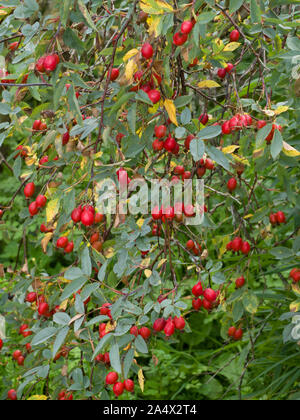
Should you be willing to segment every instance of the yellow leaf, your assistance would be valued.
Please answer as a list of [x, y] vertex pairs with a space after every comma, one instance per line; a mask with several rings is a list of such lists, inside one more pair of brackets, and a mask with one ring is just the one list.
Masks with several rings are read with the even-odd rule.
[[152, 273], [152, 271], [148, 269], [147, 268], [144, 272], [145, 275], [147, 279], [151, 277]]
[[31, 157], [27, 157], [25, 160], [25, 162], [27, 166], [31, 166], [37, 163], [38, 159], [37, 160], [37, 156], [36, 154]]
[[267, 116], [272, 117], [276, 115], [274, 110], [265, 110], [267, 109], [263, 110], [263, 111]]
[[47, 223], [48, 223], [54, 219], [54, 218], [58, 213], [60, 205], [60, 202], [58, 198], [55, 199], [50, 201], [49, 201], [47, 205], [46, 212], [46, 217]]
[[261, 149], [256, 149], [253, 153], [253, 158], [257, 158], [262, 156], [264, 153], [264, 148], [259, 148]]
[[164, 1], [160, 0], [156, 0], [151, 3], [150, 2], [146, 0], [142, 0], [141, 2], [140, 0], [140, 8], [145, 12], [149, 14], [156, 15], [160, 15], [165, 13], [163, 12], [173, 12], [173, 9], [171, 5]]
[[141, 262], [140, 266], [143, 268], [144, 268], [148, 267], [151, 261], [151, 258], [146, 258]]
[[293, 283], [292, 288], [293, 292], [297, 295], [300, 296], [300, 287], [298, 283], [294, 284]]
[[47, 232], [41, 242], [41, 245], [44, 253], [46, 253], [47, 249], [47, 246], [50, 241], [51, 240], [53, 236], [53, 232], [49, 232], [48, 234]]
[[34, 395], [30, 397], [26, 400], [47, 400], [48, 398], [47, 396], [43, 395]]
[[60, 304], [59, 309], [64, 310], [66, 310], [68, 305], [68, 299], [65, 300]]
[[129, 51], [128, 51], [123, 58], [124, 63], [125, 62], [129, 60], [131, 58], [139, 53], [139, 50], [137, 49], [133, 49]]
[[232, 154], [232, 156], [235, 160], [236, 161], [243, 164], [244, 165], [250, 166], [250, 165], [249, 161], [245, 158], [237, 155], [236, 154]]
[[105, 257], [108, 259], [112, 258], [114, 254], [114, 248], [110, 247], [103, 251]]
[[293, 147], [288, 144], [289, 143], [283, 142], [283, 151], [287, 156], [294, 157], [300, 156], [300, 152]]
[[249, 214], [245, 216], [244, 215], [244, 219], [248, 219], [253, 217], [253, 214]]
[[178, 124], [176, 114], [176, 108], [174, 104], [173, 100], [166, 99], [164, 102], [164, 106], [168, 114], [171, 121], [177, 126], [178, 126]]
[[236, 50], [241, 44], [241, 43], [236, 42], [232, 42], [228, 44], [227, 44], [224, 49], [223, 51], [225, 52], [232, 51]]
[[167, 260], [168, 259], [164, 259], [160, 260], [160, 262], [158, 264], [157, 268], [159, 269]]
[[287, 106], [280, 106], [275, 110], [275, 114], [278, 115], [285, 112], [289, 110], [289, 107]]
[[298, 300], [299, 301], [294, 301], [294, 302], [290, 304], [290, 312], [298, 312], [300, 309], [300, 301]]
[[138, 70], [137, 65], [134, 60], [130, 60], [127, 64], [125, 70], [125, 76], [128, 82], [132, 83], [133, 81], [133, 77], [134, 73]]
[[203, 80], [205, 81], [201, 81], [198, 85], [199, 88], [213, 88], [220, 87], [220, 85], [216, 82], [212, 80]]
[[138, 374], [138, 379], [140, 387], [142, 392], [144, 392], [144, 381], [145, 383], [144, 379], [143, 370], [141, 369], [139, 369]]
[[101, 156], [102, 158], [103, 152], [101, 151], [97, 153], [98, 154], [93, 155], [93, 159], [95, 160], [100, 158]]
[[160, 36], [160, 31], [158, 31], [158, 28], [164, 16], [162, 15], [158, 15], [160, 16], [150, 16], [147, 20], [148, 28], [149, 26], [148, 31], [150, 36], [154, 35], [156, 37]]
[[109, 321], [106, 325], [106, 330], [105, 328], [106, 333], [110, 332], [115, 330], [117, 324], [116, 321]]
[[235, 152], [235, 150], [239, 149], [240, 146], [236, 145], [230, 145], [232, 146], [228, 146], [222, 149], [222, 152], [226, 154], [233, 154], [231, 153]]
[[143, 225], [145, 221], [143, 218], [140, 218], [136, 223], [139, 228], [140, 228], [140, 230]]

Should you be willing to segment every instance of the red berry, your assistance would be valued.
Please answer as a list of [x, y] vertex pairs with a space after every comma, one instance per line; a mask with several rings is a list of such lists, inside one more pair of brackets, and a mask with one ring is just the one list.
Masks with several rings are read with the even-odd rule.
[[160, 139], [166, 136], [167, 132], [167, 130], [166, 126], [162, 125], [160, 126], [155, 126], [154, 132], [155, 130], [155, 136], [159, 139]]
[[232, 249], [234, 252], [238, 252], [241, 251], [243, 245], [243, 241], [242, 238], [238, 237], [236, 238], [232, 241]]
[[188, 250], [192, 250], [195, 246], [195, 244], [193, 240], [189, 240], [186, 245], [186, 247]]
[[220, 68], [217, 73], [219, 77], [219, 78], [224, 79], [226, 76], [227, 72], [225, 68]]
[[0, 351], [2, 349], [3, 345], [3, 341], [4, 340], [0, 339]]
[[47, 202], [47, 198], [43, 195], [38, 195], [36, 199], [36, 203], [38, 208], [40, 208], [45, 207], [45, 206]]
[[189, 34], [192, 30], [194, 25], [193, 24], [191, 21], [184, 21], [181, 26], [181, 33], [184, 34]]
[[36, 71], [43, 73], [45, 70], [44, 65], [45, 57], [40, 57], [35, 66]]
[[16, 360], [21, 356], [22, 356], [22, 352], [20, 350], [16, 350], [13, 354], [13, 359]]
[[234, 339], [234, 340], [238, 341], [242, 339], [243, 335], [243, 331], [242, 329], [238, 329], [238, 331], [237, 329], [233, 337]]
[[183, 45], [187, 40], [189, 35], [178, 32], [174, 34], [173, 41], [174, 45], [179, 46]]
[[152, 144], [153, 150], [156, 152], [161, 151], [164, 147], [164, 142], [158, 139], [155, 139]]
[[176, 146], [176, 140], [172, 137], [170, 136], [165, 140], [164, 145], [165, 150], [169, 152], [173, 152]]
[[7, 398], [10, 400], [17, 400], [17, 394], [15, 390], [13, 389], [12, 389], [8, 391]]
[[153, 328], [156, 332], [160, 332], [165, 328], [166, 322], [163, 318], [159, 318], [161, 319], [158, 319], [154, 322], [153, 327]]
[[40, 129], [40, 127], [42, 123], [40, 120], [35, 120], [33, 124], [33, 125], [32, 129], [36, 131], [39, 131]]
[[195, 299], [192, 301], [192, 305], [195, 310], [199, 311], [201, 309], [202, 305], [202, 300], [198, 298], [199, 299]]
[[107, 374], [106, 379], [106, 384], [111, 385], [116, 383], [118, 379], [118, 373], [114, 372], [111, 372]]
[[64, 249], [64, 252], [67, 254], [69, 254], [73, 252], [74, 248], [74, 242], [72, 241], [70, 241]]
[[227, 186], [228, 190], [231, 192], [233, 192], [237, 187], [237, 180], [235, 178], [232, 178], [228, 181]]
[[207, 113], [203, 113], [203, 115], [202, 113], [198, 119], [203, 125], [206, 125], [208, 123], [209, 119], [209, 118]]
[[168, 321], [165, 326], [164, 331], [165, 335], [168, 337], [172, 336], [175, 332], [175, 326], [173, 321]]
[[47, 303], [43, 302], [44, 303], [40, 303], [38, 307], [38, 311], [39, 315], [46, 315], [48, 313], [49, 309], [49, 305]]
[[19, 334], [22, 334], [25, 330], [29, 328], [30, 327], [26, 324], [24, 324], [20, 326], [19, 330]]
[[60, 237], [57, 241], [56, 245], [58, 249], [59, 248], [66, 248], [67, 244], [68, 246], [68, 242], [69, 242], [67, 237]]
[[183, 317], [175, 317], [174, 320], [175, 328], [179, 330], [183, 330], [185, 327], [185, 321]]
[[272, 225], [276, 225], [278, 223], [277, 214], [277, 213], [275, 214], [270, 214], [270, 218], [269, 216], [270, 222]]
[[62, 137], [62, 143], [65, 147], [66, 144], [68, 144], [70, 137], [69, 131], [67, 131], [67, 133], [66, 131]]
[[89, 210], [84, 210], [81, 215], [81, 223], [85, 226], [90, 226], [94, 224], [94, 214]]
[[154, 105], [155, 104], [159, 102], [161, 98], [161, 95], [159, 91], [157, 90], [151, 90], [148, 92], [148, 96], [151, 101], [151, 103], [152, 101]]
[[113, 387], [113, 391], [116, 396], [117, 397], [123, 394], [124, 390], [124, 384], [122, 382], [119, 382], [115, 383]]
[[295, 283], [298, 283], [300, 280], [300, 269], [296, 268], [292, 269], [294, 270], [291, 270], [290, 274], [290, 278], [292, 278]]
[[237, 279], [235, 283], [236, 283], [236, 288], [242, 288], [245, 284], [245, 278], [243, 277], [241, 277]]
[[137, 337], [139, 333], [139, 330], [137, 326], [132, 326], [130, 330], [130, 334], [135, 335], [133, 336]]
[[28, 210], [29, 208], [29, 212], [32, 217], [38, 213], [38, 207], [36, 202], [35, 201], [30, 204]]
[[81, 221], [81, 219], [82, 211], [80, 207], [79, 207], [75, 209], [74, 209], [71, 215], [71, 217], [74, 223], [77, 223]]
[[286, 217], [284, 213], [285, 212], [279, 211], [277, 214], [277, 219], [278, 223], [286, 223]]
[[203, 302], [203, 307], [208, 311], [210, 311], [212, 308], [212, 303], [206, 299], [204, 297]]
[[50, 72], [54, 71], [56, 68], [58, 63], [57, 62], [57, 56], [55, 55], [48, 55], [50, 56], [46, 56], [43, 63], [45, 71]]
[[154, 52], [153, 48], [150, 43], [145, 43], [142, 47], [141, 51], [142, 55], [145, 59], [151, 59], [153, 56]]
[[247, 242], [243, 242], [241, 249], [241, 252], [246, 255], [248, 255], [251, 250], [251, 247], [249, 243]]
[[139, 329], [139, 333], [144, 339], [148, 339], [150, 337], [151, 333], [150, 329], [146, 327], [143, 327]]
[[196, 137], [194, 136], [190, 134], [190, 136], [189, 134], [185, 140], [185, 146], [186, 150], [189, 150], [190, 149], [190, 145], [191, 141]]
[[240, 34], [238, 30], [233, 30], [230, 34], [230, 41], [233, 42], [237, 42], [239, 40], [240, 36]]
[[128, 379], [123, 382], [124, 384], [125, 389], [129, 392], [133, 392], [134, 390], [134, 382], [130, 379]]
[[228, 331], [228, 336], [230, 337], [234, 337], [234, 336], [236, 332], [236, 328], [233, 326], [234, 327], [230, 327]]
[[28, 293], [25, 299], [26, 302], [32, 303], [36, 301], [37, 299], [37, 294], [35, 292], [31, 292], [29, 293]]
[[228, 74], [230, 74], [232, 71], [234, 67], [234, 65], [230, 63], [228, 63], [225, 69]]
[[230, 122], [229, 121], [225, 121], [222, 126], [222, 132], [224, 135], [228, 135], [231, 134]]
[[196, 297], [198, 297], [203, 295], [203, 288], [201, 282], [198, 282], [192, 289], [192, 294]]
[[119, 76], [119, 69], [117, 68], [113, 68], [111, 72], [111, 76], [110, 79], [111, 81], [115, 81]]
[[35, 189], [35, 185], [32, 181], [31, 183], [29, 183], [25, 186], [24, 190], [24, 194], [26, 198], [32, 197], [34, 195]]
[[213, 161], [211, 159], [207, 158], [205, 164], [205, 168], [209, 170], [214, 170], [215, 167]]
[[259, 120], [258, 122], [257, 120], [257, 127], [259, 130], [266, 126], [267, 124], [267, 122], [263, 120]]
[[208, 301], [212, 303], [214, 303], [216, 301], [217, 297], [217, 292], [210, 288], [209, 288], [205, 290], [203, 294], [204, 298]]
[[23, 366], [24, 364], [24, 360], [26, 359], [22, 356], [20, 356], [19, 358], [18, 356], [17, 363], [19, 366]]
[[159, 208], [159, 206], [157, 206], [153, 208], [152, 213], [152, 217], [154, 220], [158, 220], [162, 218], [162, 209]]

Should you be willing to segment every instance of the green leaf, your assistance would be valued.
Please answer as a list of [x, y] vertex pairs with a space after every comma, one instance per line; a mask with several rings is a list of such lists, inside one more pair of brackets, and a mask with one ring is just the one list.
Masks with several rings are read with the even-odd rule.
[[220, 165], [225, 169], [229, 171], [230, 171], [230, 166], [229, 161], [225, 154], [223, 152], [216, 148], [212, 146], [208, 145], [206, 145], [206, 150], [210, 158]]
[[64, 277], [65, 278], [69, 280], [73, 280], [83, 276], [83, 273], [81, 269], [77, 267], [71, 267], [65, 272]]
[[179, 96], [174, 102], [174, 106], [175, 104], [176, 108], [180, 108], [185, 106], [189, 104], [192, 101], [193, 97], [194, 96]]
[[148, 348], [146, 343], [144, 339], [139, 335], [138, 336], [135, 340], [135, 345], [138, 352], [146, 354], [147, 352], [148, 354]]
[[290, 249], [285, 247], [277, 247], [271, 250], [270, 249], [270, 254], [274, 256], [277, 259], [286, 259], [292, 257], [294, 254], [293, 250]]
[[221, 134], [222, 130], [220, 126], [218, 125], [216, 126], [212, 126], [206, 127], [199, 132], [197, 136], [198, 139], [202, 139], [202, 140], [214, 138]]
[[71, 319], [69, 315], [63, 312], [58, 312], [54, 314], [53, 319], [54, 322], [60, 325], [68, 325]]
[[196, 138], [192, 140], [190, 144], [190, 151], [192, 155], [195, 162], [197, 162], [202, 159], [205, 151], [205, 145], [203, 141], [198, 139], [199, 138]]
[[87, 23], [94, 31], [98, 31], [97, 28], [94, 23], [85, 5], [82, 0], [78, 0], [78, 4], [79, 8]]
[[280, 131], [279, 130], [275, 130], [273, 139], [271, 145], [271, 154], [274, 160], [278, 157], [281, 152], [283, 148], [283, 139]]
[[53, 358], [55, 357], [58, 351], [64, 342], [67, 336], [69, 331], [69, 327], [67, 326], [65, 326], [65, 327], [61, 329], [57, 335], [56, 339], [53, 346]]
[[15, 177], [17, 178], [19, 177], [21, 173], [22, 161], [21, 157], [19, 156], [15, 161], [13, 167], [13, 172]]
[[122, 373], [121, 366], [120, 358], [119, 347], [118, 343], [115, 341], [113, 345], [111, 347], [109, 354], [110, 358], [110, 362], [113, 369], [120, 374]]
[[124, 377], [127, 378], [134, 358], [134, 349], [131, 348], [127, 353], [124, 360], [124, 366], [123, 364], [124, 373]]
[[267, 124], [267, 125], [258, 131], [256, 138], [256, 149], [259, 149], [262, 145], [267, 137], [270, 133], [272, 129], [273, 125], [274, 124]]
[[64, 291], [61, 296], [61, 302], [63, 301], [82, 288], [87, 281], [88, 280], [87, 277], [82, 277], [72, 281], [70, 284], [65, 287]]
[[235, 12], [243, 5], [244, 1], [245, 0], [230, 0], [229, 11], [230, 15], [231, 14]]
[[250, 12], [251, 22], [254, 23], [260, 23], [261, 21], [261, 12], [259, 6], [259, 2], [256, 0], [251, 0], [250, 3]]
[[46, 341], [52, 337], [57, 333], [57, 328], [52, 327], [48, 327], [38, 332], [33, 338], [31, 344], [32, 346], [36, 346]]
[[98, 355], [104, 346], [110, 342], [113, 337], [113, 335], [109, 333], [110, 334], [106, 334], [102, 339], [101, 337], [100, 341], [96, 347], [92, 357], [92, 361]]
[[81, 255], [81, 263], [82, 271], [86, 276], [90, 276], [92, 272], [92, 267], [90, 255], [88, 246], [87, 248], [86, 246]]
[[259, 301], [256, 295], [250, 292], [243, 296], [243, 304], [246, 311], [252, 314], [255, 314], [257, 311], [259, 305]]
[[241, 319], [244, 313], [244, 307], [242, 301], [238, 300], [240, 301], [235, 302], [233, 306], [233, 314], [232, 312], [233, 318], [233, 322], [236, 323]]
[[79, 38], [75, 32], [69, 26], [65, 31], [63, 35], [63, 40], [66, 46], [67, 46], [72, 49], [74, 49], [80, 54], [82, 54], [83, 53], [85, 49], [85, 45]]

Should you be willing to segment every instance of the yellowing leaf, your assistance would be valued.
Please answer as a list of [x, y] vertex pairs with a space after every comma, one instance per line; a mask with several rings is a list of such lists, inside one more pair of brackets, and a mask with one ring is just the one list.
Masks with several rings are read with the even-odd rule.
[[158, 264], [157, 268], [159, 269], [167, 260], [168, 259], [164, 259], [160, 260], [160, 262]]
[[30, 396], [27, 400], [47, 400], [48, 398], [47, 396], [43, 395], [32, 395], [34, 396]]
[[236, 50], [241, 44], [241, 43], [236, 42], [232, 42], [228, 44], [227, 44], [224, 49], [223, 51], [225, 52], [232, 51]]
[[133, 76], [134, 74], [138, 69], [137, 65], [134, 60], [130, 60], [127, 64], [125, 70], [125, 76], [128, 82], [132, 83], [133, 81]]
[[41, 242], [41, 245], [44, 253], [46, 253], [47, 249], [47, 246], [53, 236], [53, 232], [50, 232], [46, 233]]
[[103, 252], [105, 257], [108, 259], [112, 258], [114, 254], [114, 249], [111, 247], [108, 248]]
[[205, 80], [198, 83], [198, 87], [201, 88], [213, 88], [220, 87], [220, 85], [216, 82], [212, 80]]
[[176, 108], [174, 104], [173, 100], [167, 99], [164, 102], [164, 106], [168, 114], [171, 121], [177, 126], [178, 126], [177, 118], [176, 113]]
[[123, 58], [124, 63], [125, 62], [129, 60], [131, 58], [139, 53], [139, 50], [137, 49], [131, 49], [131, 50], [127, 52]]
[[235, 152], [235, 150], [239, 149], [240, 146], [236, 145], [230, 145], [232, 146], [228, 146], [222, 149], [222, 152], [226, 154], [233, 154], [231, 153]]
[[117, 324], [116, 321], [109, 321], [106, 325], [106, 330], [105, 328], [106, 333], [110, 332], [115, 330]]
[[164, 12], [173, 12], [173, 9], [171, 5], [164, 1], [160, 0], [146, 1], [148, 0], [142, 0], [140, 3], [140, 8], [145, 12], [149, 14], [156, 15], [164, 14]]
[[244, 219], [248, 219], [253, 217], [253, 214], [249, 214], [245, 216], [244, 215]]
[[151, 277], [152, 273], [152, 271], [148, 269], [147, 268], [144, 272], [145, 275], [147, 279]]
[[150, 16], [147, 20], [148, 28], [149, 26], [148, 31], [150, 36], [154, 35], [156, 37], [160, 36], [161, 30], [158, 29], [163, 27], [159, 26], [164, 16], [162, 15], [158, 15], [160, 16]]
[[294, 157], [300, 156], [300, 152], [290, 145], [288, 143], [284, 142], [283, 143], [283, 151], [287, 156]]
[[68, 305], [68, 299], [65, 300], [60, 304], [59, 309], [64, 310], [66, 310]]
[[294, 302], [290, 304], [290, 312], [298, 312], [300, 309], [300, 301], [298, 300], [299, 301], [294, 301]]
[[58, 198], [56, 198], [56, 199], [49, 201], [47, 205], [46, 212], [46, 217], [47, 223], [51, 222], [58, 213], [60, 205], [60, 202]]
[[278, 115], [285, 112], [289, 110], [289, 107], [287, 106], [280, 106], [275, 110], [275, 114]]
[[236, 154], [232, 154], [232, 156], [234, 159], [236, 161], [243, 164], [244, 165], [250, 166], [250, 165], [249, 161], [245, 158], [237, 155]]
[[140, 228], [140, 230], [143, 225], [145, 221], [143, 218], [140, 218], [136, 223], [139, 228]]
[[144, 392], [144, 384], [145, 380], [144, 379], [143, 370], [141, 369], [139, 369], [138, 374], [138, 379], [140, 387], [142, 392]]
[[253, 158], [257, 158], [262, 156], [264, 153], [264, 148], [260, 148], [262, 149], [256, 149], [253, 153]]
[[300, 287], [298, 283], [294, 284], [293, 283], [292, 288], [293, 292], [297, 295], [300, 296]]
[[149, 258], [145, 258], [141, 263], [140, 265], [143, 269], [144, 268], [148, 267], [151, 261], [152, 260], [148, 257]]

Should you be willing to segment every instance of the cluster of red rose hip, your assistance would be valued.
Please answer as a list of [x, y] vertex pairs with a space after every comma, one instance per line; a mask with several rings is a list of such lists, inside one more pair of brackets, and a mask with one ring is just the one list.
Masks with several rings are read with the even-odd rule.
[[252, 117], [248, 114], [238, 114], [234, 116], [229, 120], [224, 122], [222, 126], [222, 133], [225, 135], [231, 134], [233, 132], [238, 130], [242, 130], [243, 128], [251, 126], [253, 122]]
[[174, 45], [178, 46], [182, 46], [188, 39], [188, 35], [190, 34], [192, 30], [195, 25], [196, 21], [194, 19], [191, 21], [184, 21], [181, 25], [180, 31], [175, 33], [173, 37], [173, 41]]
[[[28, 209], [31, 216], [32, 217], [38, 213], [41, 208], [44, 208], [47, 202], [47, 198], [43, 195], [38, 195], [35, 201], [34, 201], [30, 204]], [[26, 198], [30, 198], [34, 195], [35, 191], [35, 184], [33, 182], [26, 184], [26, 185], [24, 189], [24, 194]]]
[[286, 222], [286, 217], [284, 212], [280, 211], [276, 213], [271, 213], [269, 219], [270, 219], [270, 223], [274, 226], [281, 224], [287, 223]]
[[[194, 285], [192, 289], [192, 293], [195, 297], [192, 302], [192, 305], [195, 310], [198, 311], [203, 307], [204, 308], [208, 311], [212, 310], [213, 308], [218, 306], [220, 302], [219, 302], [218, 298], [220, 294], [220, 291], [215, 291], [211, 288], [208, 288], [204, 290], [201, 281], [200, 281]], [[201, 297], [199, 296], [203, 296], [203, 300], [199, 298]]]
[[35, 70], [41, 73], [49, 73], [55, 71], [56, 68], [60, 61], [59, 57], [56, 53], [51, 55], [47, 55], [47, 56], [40, 57], [35, 66]]
[[227, 251], [238, 252], [236, 253], [241, 252], [245, 255], [248, 255], [251, 250], [251, 246], [250, 246], [249, 242], [241, 240], [243, 239], [239, 237], [235, 237], [233, 241], [229, 242], [226, 247]]
[[113, 391], [116, 397], [118, 397], [123, 394], [124, 390], [128, 391], [129, 392], [133, 392], [134, 390], [134, 381], [130, 379], [127, 379], [122, 382], [118, 382], [119, 378], [119, 377], [118, 373], [113, 371], [107, 374], [105, 382], [106, 382], [106, 385], [113, 385]]

